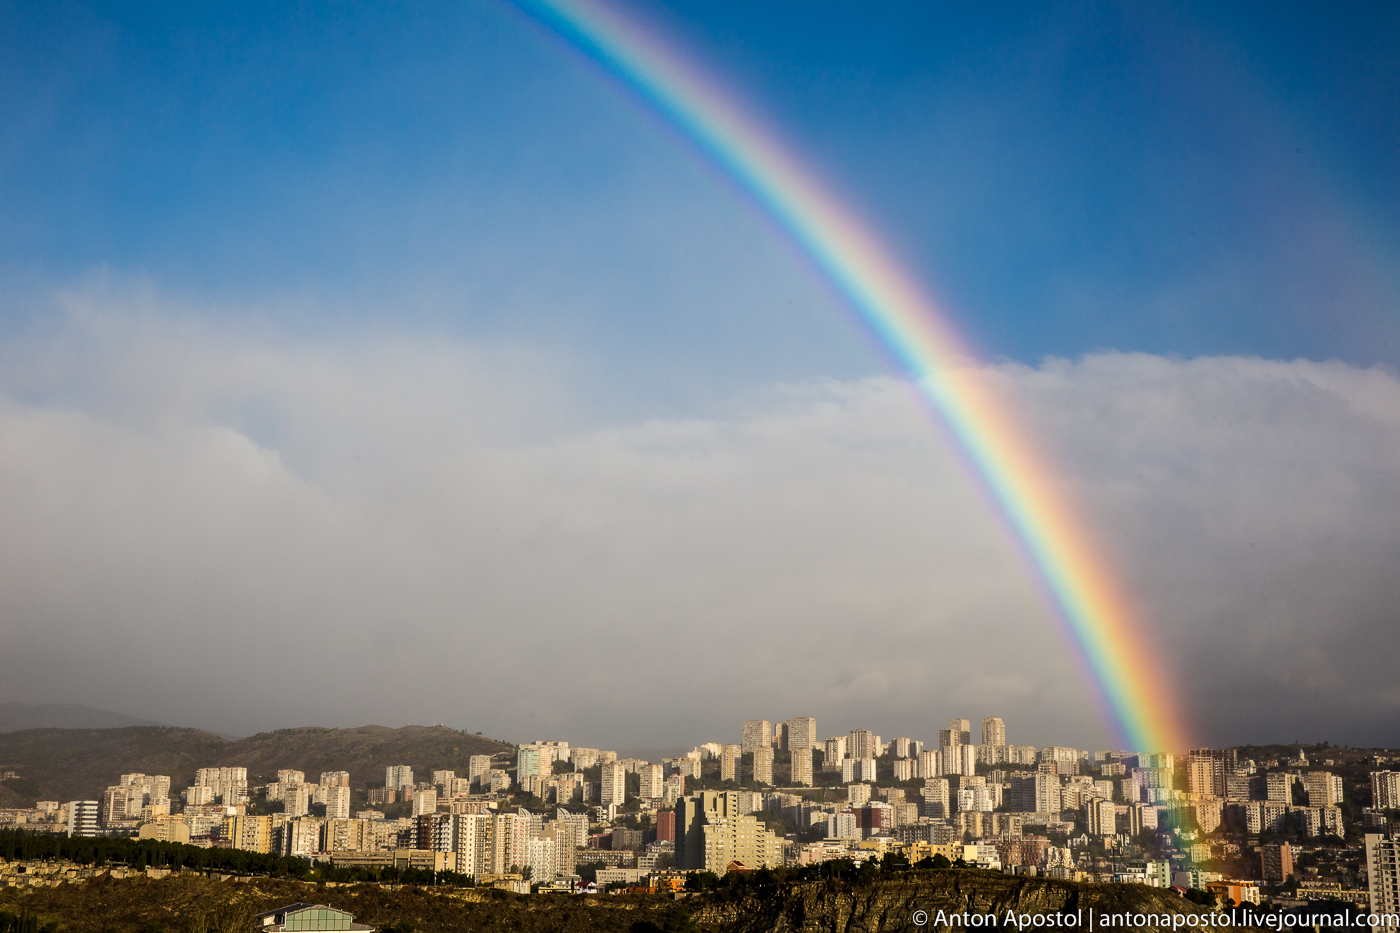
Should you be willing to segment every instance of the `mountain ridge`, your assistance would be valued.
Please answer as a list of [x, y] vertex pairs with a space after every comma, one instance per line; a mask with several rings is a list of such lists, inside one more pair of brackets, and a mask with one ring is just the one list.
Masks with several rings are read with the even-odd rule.
[[29, 729], [0, 733], [0, 768], [16, 771], [20, 778], [0, 786], [0, 806], [29, 806], [37, 799], [95, 799], [123, 773], [169, 774], [174, 792], [193, 782], [196, 769], [215, 766], [248, 768], [250, 779], [275, 780], [277, 769], [302, 770], [313, 783], [323, 771], [347, 770], [355, 787], [382, 781], [386, 765], [408, 764], [419, 774], [437, 768], [465, 773], [470, 755], [509, 753], [513, 746], [450, 727], [410, 725], [396, 728], [373, 725], [348, 728], [305, 726], [273, 731], [233, 740], [194, 728], [162, 726], [80, 729]]

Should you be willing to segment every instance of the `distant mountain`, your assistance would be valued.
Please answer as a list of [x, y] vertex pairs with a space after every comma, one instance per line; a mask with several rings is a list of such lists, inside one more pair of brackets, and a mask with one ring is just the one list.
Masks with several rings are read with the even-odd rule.
[[16, 702], [0, 703], [0, 733], [39, 728], [88, 729], [119, 728], [133, 726], [158, 726], [163, 724], [133, 716], [72, 704], [41, 704], [33, 705]]
[[348, 770], [354, 787], [383, 782], [386, 765], [408, 764], [425, 777], [433, 769], [453, 770], [465, 776], [470, 755], [502, 755], [501, 764], [514, 753], [512, 746], [444, 726], [406, 726], [398, 729], [374, 725], [347, 729], [304, 727], [259, 734], [235, 741], [196, 729], [156, 726], [132, 726], [123, 728], [31, 729], [0, 734], [0, 770], [13, 770], [20, 776], [0, 787], [0, 806], [30, 805], [34, 799], [96, 799], [107, 786], [116, 783], [122, 773], [137, 772], [170, 775], [173, 790], [192, 784], [197, 769], [212, 766], [241, 766], [249, 769], [250, 780], [275, 780], [277, 769], [302, 770], [313, 783], [323, 771]]

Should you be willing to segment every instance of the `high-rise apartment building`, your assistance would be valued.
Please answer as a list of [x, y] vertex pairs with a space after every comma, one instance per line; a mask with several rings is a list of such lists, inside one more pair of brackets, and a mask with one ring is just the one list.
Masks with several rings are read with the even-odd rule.
[[285, 769], [277, 770], [277, 783], [284, 784], [301, 784], [306, 783], [304, 772], [296, 770]]
[[952, 800], [949, 781], [943, 778], [926, 779], [920, 794], [922, 801], [921, 812], [923, 816], [939, 819], [949, 819], [952, 815]]
[[720, 781], [737, 781], [741, 779], [739, 772], [742, 755], [742, 746], [733, 744], [723, 745], [720, 752]]
[[854, 759], [873, 758], [878, 756], [875, 734], [871, 730], [857, 729], [850, 732], [848, 738], [845, 757]]
[[1371, 772], [1370, 778], [1372, 801], [1372, 809], [1381, 810], [1400, 809], [1400, 772], [1385, 771]]
[[1107, 800], [1100, 798], [1093, 798], [1086, 804], [1086, 812], [1089, 835], [1112, 836], [1116, 834], [1116, 808], [1112, 800]]
[[665, 777], [664, 768], [658, 764], [647, 764], [637, 772], [640, 778], [640, 785], [639, 796], [643, 798], [662, 798], [664, 791]]
[[419, 789], [415, 792], [412, 803], [412, 812], [414, 817], [436, 813], [437, 807], [437, 794], [435, 789]]
[[759, 747], [772, 747], [772, 726], [770, 721], [764, 720], [744, 721], [742, 728], [742, 748], [744, 753], [748, 753]]
[[940, 748], [945, 748], [956, 745], [971, 745], [970, 721], [966, 719], [950, 719], [948, 728], [939, 731], [939, 740]]
[[975, 775], [977, 759], [976, 754], [976, 746], [961, 744], [956, 744], [940, 749], [940, 766], [942, 775]]
[[412, 787], [415, 782], [412, 768], [408, 765], [386, 766], [385, 788], [391, 790], [398, 791], [406, 787]]
[[1366, 834], [1364, 838], [1371, 914], [1390, 915], [1400, 914], [1400, 840], [1384, 834]]
[[1263, 880], [1268, 883], [1281, 884], [1290, 880], [1293, 874], [1293, 862], [1291, 846], [1288, 842], [1274, 842], [1260, 847], [1261, 869]]
[[482, 774], [492, 769], [492, 758], [488, 755], [473, 755], [468, 758], [468, 773], [467, 777], [469, 781], [476, 781]]
[[327, 819], [349, 819], [351, 815], [351, 790], [349, 786], [337, 785], [326, 786], [324, 797]]
[[811, 717], [799, 717], [784, 721], [781, 725], [782, 748], [790, 751], [800, 749], [814, 749], [817, 745], [817, 736], [815, 719]]
[[1295, 774], [1284, 772], [1269, 772], [1265, 777], [1266, 800], [1285, 805], [1293, 805], [1293, 788], [1298, 779]]
[[1191, 750], [1188, 755], [1187, 765], [1188, 789], [1190, 793], [1220, 797], [1227, 797], [1227, 776], [1238, 769], [1238, 755], [1234, 749], [1212, 749], [1205, 748]]
[[752, 768], [753, 778], [756, 783], [773, 785], [773, 772], [774, 752], [771, 745], [758, 747], [753, 750]]
[[307, 815], [310, 809], [311, 799], [311, 791], [307, 784], [301, 783], [287, 784], [283, 786], [282, 797], [285, 815], [290, 819]]
[[792, 786], [811, 786], [813, 782], [813, 773], [812, 748], [791, 750], [790, 755], [790, 777]]
[[998, 717], [987, 717], [982, 720], [982, 745], [999, 746], [1006, 745], [1006, 733], [1004, 720]]
[[1051, 774], [1038, 773], [1019, 778], [1013, 778], [1004, 793], [1004, 799], [1010, 812], [1032, 812], [1045, 813], [1058, 812], [1061, 808], [1061, 786], [1058, 776]]
[[604, 806], [612, 804], [623, 805], [626, 800], [626, 782], [627, 770], [626, 766], [614, 760], [603, 765], [601, 769], [600, 794], [600, 803]]
[[899, 758], [916, 758], [922, 751], [921, 743], [916, 740], [905, 737], [895, 737], [891, 743], [893, 757]]
[[457, 872], [475, 877], [490, 872], [494, 822], [494, 815], [487, 813], [472, 814], [454, 814], [453, 827], [454, 836], [453, 849], [457, 856]]
[[271, 815], [253, 816], [240, 815], [225, 817], [220, 832], [221, 837], [228, 840], [231, 848], [260, 853], [271, 853], [273, 820]]
[[542, 750], [536, 746], [524, 745], [519, 747], [517, 754], [517, 782], [523, 783], [526, 778], [544, 773], [542, 762]]
[[1339, 806], [1343, 801], [1344, 786], [1340, 776], [1325, 771], [1305, 772], [1302, 777], [1302, 783], [1308, 799], [1308, 806], [1315, 808], [1320, 807]]
[[329, 772], [322, 772], [318, 783], [322, 786], [326, 787], [337, 786], [350, 787], [351, 779], [349, 772], [343, 771], [333, 771]]
[[677, 802], [675, 865], [680, 870], [709, 870], [721, 874], [733, 862], [740, 862], [749, 868], [774, 867], [782, 864], [783, 841], [767, 830], [753, 816], [740, 813], [740, 793], [705, 791], [697, 795], [683, 798]]
[[842, 768], [840, 762], [846, 757], [847, 739], [845, 735], [828, 738], [825, 742], [823, 766], [823, 771], [838, 771]]
[[68, 816], [67, 831], [69, 836], [90, 837], [99, 835], [99, 828], [100, 802], [95, 800], [69, 802], [67, 809]]

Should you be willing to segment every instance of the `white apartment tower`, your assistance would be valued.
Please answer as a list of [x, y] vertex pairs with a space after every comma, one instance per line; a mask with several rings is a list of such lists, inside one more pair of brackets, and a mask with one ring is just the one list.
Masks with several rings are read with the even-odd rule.
[[397, 791], [414, 785], [414, 777], [412, 768], [408, 765], [386, 766], [385, 789]]

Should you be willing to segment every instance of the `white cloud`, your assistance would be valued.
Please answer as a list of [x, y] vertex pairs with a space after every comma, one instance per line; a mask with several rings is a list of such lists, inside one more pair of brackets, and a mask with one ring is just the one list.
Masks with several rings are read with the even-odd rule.
[[[817, 715], [823, 735], [856, 727], [927, 738], [951, 715], [1004, 715], [1014, 742], [1107, 743], [1087, 693], [1022, 568], [957, 466], [896, 379], [775, 387], [714, 418], [607, 425], [571, 404], [568, 368], [527, 352], [363, 330], [320, 342], [152, 311], [145, 299], [114, 309], [75, 299], [72, 318], [56, 331], [7, 346], [0, 394], [0, 640], [5, 698], [80, 702], [231, 731], [309, 723], [444, 721], [518, 739], [548, 735], [613, 745], [671, 745], [729, 736], [742, 718]], [[1221, 740], [1292, 738], [1291, 728], [1335, 740], [1393, 739], [1400, 533], [1400, 382], [1387, 372], [1330, 364], [1112, 355], [986, 370], [1041, 438], [1168, 650], [1204, 736]]]

